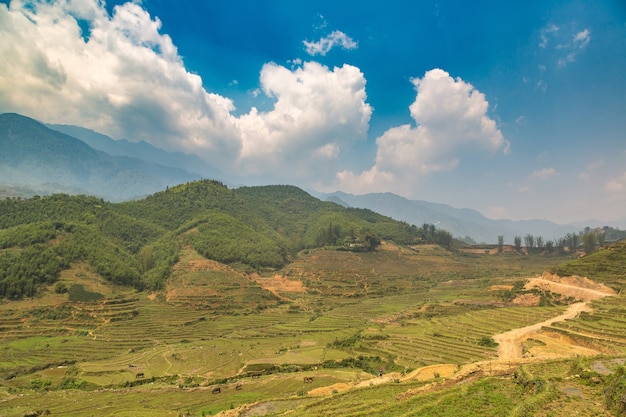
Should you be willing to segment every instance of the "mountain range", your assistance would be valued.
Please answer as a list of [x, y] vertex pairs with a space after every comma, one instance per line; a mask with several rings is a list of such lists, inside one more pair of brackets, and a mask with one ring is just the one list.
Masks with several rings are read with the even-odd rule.
[[[139, 198], [165, 189], [170, 186], [204, 178], [216, 179], [228, 183], [223, 174], [194, 155], [165, 151], [142, 141], [116, 140], [92, 130], [70, 125], [45, 125], [33, 119], [14, 113], [0, 114], [0, 197], [20, 195], [29, 196], [24, 190], [31, 190], [30, 195], [60, 193], [94, 195], [113, 202]], [[577, 233], [586, 226], [594, 227], [603, 226], [602, 222], [592, 221], [580, 224], [560, 225], [544, 220], [530, 220], [520, 221], [488, 219], [476, 210], [417, 200], [412, 200], [390, 193], [377, 193], [362, 195], [353, 195], [341, 192], [322, 194], [309, 192], [319, 199], [331, 201], [346, 207], [366, 208], [392, 218], [416, 225], [431, 224], [467, 241], [494, 243], [503, 235], [506, 243], [512, 243], [514, 236], [539, 235], [545, 240], [560, 238], [569, 233]]]
[[71, 194], [92, 194], [111, 201], [122, 201], [148, 195], [164, 189], [169, 186], [199, 179], [202, 175], [191, 173], [172, 164], [165, 165], [137, 158], [124, 153], [115, 155], [98, 150], [77, 138], [52, 129], [30, 118], [12, 113], [0, 114], [0, 183], [5, 186], [22, 187], [26, 186], [45, 193], [64, 192]]
[[515, 221], [503, 219], [495, 220], [487, 218], [477, 211], [469, 208], [455, 208], [445, 204], [434, 203], [420, 200], [412, 200], [390, 193], [376, 193], [361, 195], [354, 195], [341, 192], [317, 195], [320, 198], [325, 199], [347, 207], [366, 208], [395, 219], [419, 226], [423, 224], [432, 224], [439, 228], [449, 231], [456, 237], [469, 242], [488, 243], [494, 243], [498, 241], [498, 236], [503, 236], [505, 243], [512, 244], [515, 236], [523, 237], [527, 235], [540, 236], [545, 240], [552, 240], [560, 238], [570, 233], [576, 233], [586, 226], [570, 225], [560, 225], [544, 220], [533, 220]]

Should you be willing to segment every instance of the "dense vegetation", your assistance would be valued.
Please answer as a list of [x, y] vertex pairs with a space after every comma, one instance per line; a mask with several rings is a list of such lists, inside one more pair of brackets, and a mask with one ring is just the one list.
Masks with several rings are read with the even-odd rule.
[[363, 209], [347, 209], [333, 203], [318, 200], [298, 188], [289, 186], [247, 187], [231, 190], [218, 182], [206, 180], [170, 188], [141, 200], [114, 204], [94, 197], [59, 194], [28, 199], [10, 198], [0, 201], [0, 297], [16, 299], [35, 295], [40, 284], [54, 283], [60, 272], [74, 262], [87, 262], [93, 270], [113, 283], [132, 286], [138, 289], [160, 289], [168, 277], [182, 247], [190, 246], [205, 257], [226, 263], [254, 269], [279, 268], [288, 263], [299, 250], [327, 247], [361, 252], [373, 249], [384, 239], [404, 244], [430, 241], [419, 229]]

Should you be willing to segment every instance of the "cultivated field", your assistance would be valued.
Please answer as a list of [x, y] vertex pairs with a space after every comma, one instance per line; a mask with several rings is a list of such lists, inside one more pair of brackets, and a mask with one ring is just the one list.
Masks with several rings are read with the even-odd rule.
[[245, 272], [201, 257], [189, 247], [180, 258], [164, 291], [148, 294], [108, 284], [82, 263], [64, 272], [61, 280], [71, 291], [56, 295], [52, 289], [42, 298], [0, 303], [0, 415], [9, 417], [31, 415], [72, 416], [266, 416], [286, 415], [313, 416], [405, 415], [444, 416], [472, 415], [479, 416], [537, 416], [608, 415], [609, 390], [623, 390], [612, 378], [623, 368], [626, 351], [626, 309], [623, 295], [589, 280], [542, 275], [545, 270], [564, 261], [560, 257], [478, 253], [453, 253], [434, 245], [407, 247], [384, 243], [374, 254], [319, 250], [301, 254], [297, 261], [267, 275]]

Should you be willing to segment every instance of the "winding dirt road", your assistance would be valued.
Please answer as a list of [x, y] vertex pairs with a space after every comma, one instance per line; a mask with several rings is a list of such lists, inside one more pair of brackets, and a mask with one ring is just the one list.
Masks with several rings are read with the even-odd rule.
[[589, 312], [592, 310], [588, 305], [588, 301], [584, 301], [573, 304], [569, 306], [565, 313], [545, 321], [521, 328], [516, 329], [503, 333], [494, 336], [493, 339], [499, 344], [498, 349], [498, 361], [516, 361], [523, 358], [522, 341], [531, 335], [540, 331], [542, 327], [551, 325], [556, 322], [572, 319], [578, 316], [581, 312], [585, 311]]
[[524, 289], [537, 288], [577, 299], [582, 301], [571, 304], [563, 314], [542, 322], [496, 335], [492, 338], [498, 343], [498, 361], [518, 361], [524, 358], [522, 347], [522, 342], [531, 335], [539, 333], [542, 327], [551, 325], [556, 322], [575, 318], [582, 312], [591, 312], [590, 301], [599, 299], [604, 297], [617, 295], [612, 289], [602, 284], [598, 284], [584, 277], [560, 277], [545, 273], [540, 277], [530, 278]]

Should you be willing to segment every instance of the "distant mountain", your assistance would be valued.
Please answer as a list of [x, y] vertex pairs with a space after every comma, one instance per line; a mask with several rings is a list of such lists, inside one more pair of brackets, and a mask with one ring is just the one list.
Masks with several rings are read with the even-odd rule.
[[82, 141], [63, 133], [53, 130], [30, 118], [12, 113], [0, 114], [0, 185], [10, 186], [31, 187], [41, 190], [63, 191], [71, 194], [82, 193], [98, 196], [111, 201], [120, 201], [147, 195], [165, 189], [166, 187], [198, 179], [200, 175], [190, 173], [182, 169], [165, 166], [126, 156], [114, 156], [94, 149]]
[[[95, 195], [113, 202], [145, 196], [171, 186], [203, 178], [211, 178], [229, 184], [219, 171], [205, 163], [195, 155], [168, 152], [144, 142], [132, 142], [125, 140], [114, 140], [107, 136], [82, 127], [66, 125], [44, 125], [32, 119], [20, 115], [7, 113], [0, 115], [0, 198], [11, 196], [25, 197], [58, 193]], [[476, 210], [455, 208], [448, 205], [408, 199], [389, 193], [370, 194], [358, 196], [340, 192], [325, 194], [309, 192], [319, 198], [347, 207], [366, 208], [389, 217], [415, 225], [432, 224], [462, 239], [467, 237], [478, 243], [496, 243], [498, 236], [503, 235], [506, 243], [512, 243], [515, 236], [523, 237], [528, 234], [548, 240], [558, 239], [569, 233], [577, 233], [587, 227], [605, 227], [602, 222], [592, 221], [564, 226], [542, 220], [513, 221], [488, 219]]]
[[568, 233], [578, 233], [582, 228], [573, 225], [563, 226], [548, 221], [540, 220], [513, 221], [509, 220], [496, 220], [488, 219], [476, 210], [464, 208], [455, 208], [448, 205], [408, 199], [391, 193], [374, 193], [363, 195], [354, 195], [341, 192], [335, 192], [330, 194], [322, 194], [317, 196], [323, 199], [337, 203], [345, 207], [366, 208], [384, 215], [418, 226], [425, 224], [432, 224], [451, 233], [456, 237], [469, 237], [479, 243], [497, 243], [498, 236], [503, 235], [506, 243], [512, 243], [515, 236], [523, 237], [530, 234], [536, 237], [542, 237], [544, 241], [556, 239], [563, 237]]
[[140, 159], [144, 161], [165, 166], [182, 169], [201, 177], [222, 180], [223, 174], [217, 169], [212, 167], [195, 155], [178, 152], [169, 152], [154, 146], [144, 141], [134, 142], [125, 139], [115, 140], [103, 134], [82, 127], [70, 125], [48, 124], [47, 126], [52, 129], [81, 140], [93, 148], [114, 156], [125, 156]]

